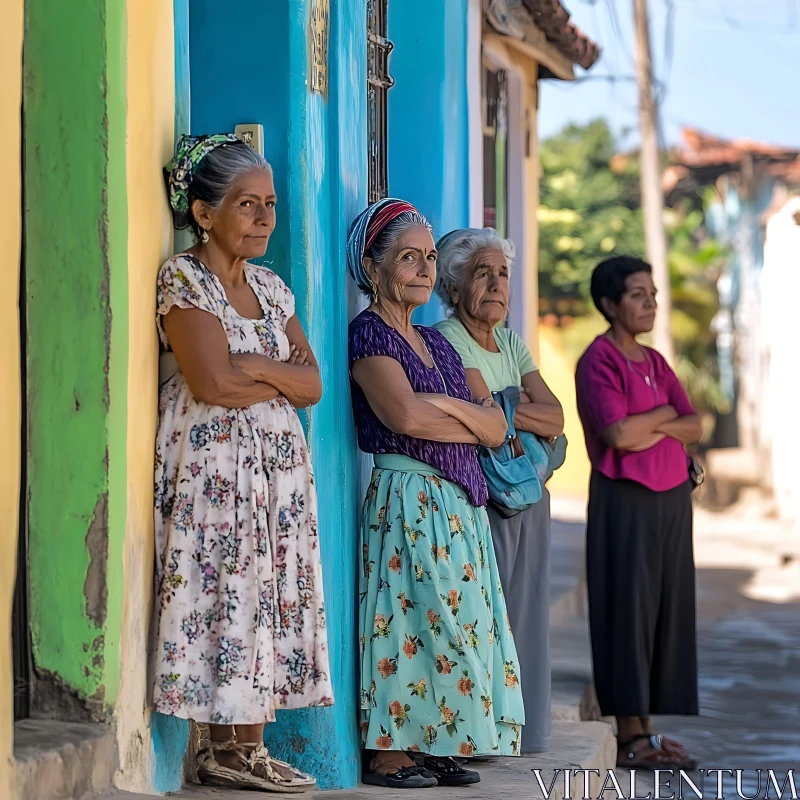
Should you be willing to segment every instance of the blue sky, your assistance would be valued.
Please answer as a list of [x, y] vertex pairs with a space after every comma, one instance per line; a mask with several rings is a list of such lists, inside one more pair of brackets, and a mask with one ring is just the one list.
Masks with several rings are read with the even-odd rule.
[[[671, 68], [667, 76], [667, 0], [649, 0], [654, 67], [657, 79], [668, 78], [661, 114], [665, 138], [670, 145], [678, 141], [681, 125], [689, 125], [726, 138], [748, 138], [774, 144], [800, 147], [800, 0], [671, 0], [675, 9]], [[573, 83], [548, 80], [541, 83], [539, 123], [540, 136], [545, 139], [570, 122], [585, 122], [598, 117], [606, 117], [617, 134], [621, 148], [636, 145], [637, 101], [635, 83], [624, 80], [614, 83], [594, 79]], [[633, 0], [565, 0], [574, 22], [603, 48], [602, 57], [587, 74], [578, 69], [580, 76], [633, 76]]]

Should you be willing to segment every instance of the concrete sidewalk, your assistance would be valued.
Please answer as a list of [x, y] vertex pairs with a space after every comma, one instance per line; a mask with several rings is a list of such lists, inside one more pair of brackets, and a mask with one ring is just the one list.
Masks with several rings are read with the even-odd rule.
[[[360, 785], [355, 790], [314, 792], [294, 796], [315, 800], [365, 800], [381, 798], [392, 800], [415, 798], [422, 800], [437, 800], [468, 797], [472, 800], [510, 800], [517, 798], [528, 800], [542, 800], [545, 796], [532, 770], [539, 769], [544, 787], [550, 787], [556, 769], [598, 769], [603, 773], [613, 762], [615, 755], [615, 741], [609, 734], [610, 727], [602, 722], [576, 722], [554, 721], [551, 753], [535, 757], [497, 758], [473, 765], [481, 772], [482, 782], [468, 787], [437, 787], [426, 790], [398, 790]], [[253, 792], [238, 792], [192, 785], [176, 796], [188, 800], [253, 800]], [[583, 797], [583, 775], [571, 775], [569, 797]], [[561, 800], [565, 797], [563, 773], [559, 773], [550, 796], [550, 800]], [[601, 785], [594, 775], [590, 784], [592, 796], [597, 796]], [[115, 795], [120, 800], [146, 800], [146, 795]]]
[[[616, 744], [610, 725], [597, 719], [597, 711], [592, 690], [583, 562], [584, 532], [580, 504], [556, 499], [553, 504], [551, 559], [551, 650], [553, 685], [553, 725], [550, 753], [514, 758], [494, 758], [474, 764], [483, 777], [480, 783], [469, 787], [454, 788], [440, 787], [412, 792], [415, 799], [469, 797], [475, 800], [505, 800], [512, 798], [538, 800], [544, 796], [533, 770], [538, 770], [545, 787], [549, 787], [556, 770], [596, 769], [603, 773], [615, 765]], [[370, 798], [393, 800], [409, 797], [408, 791], [360, 785], [354, 790], [315, 792], [300, 795], [311, 800], [366, 800]], [[175, 796], [189, 800], [252, 800], [253, 792], [237, 792], [190, 785]], [[569, 797], [583, 797], [583, 775], [571, 777]], [[550, 796], [551, 800], [564, 800], [565, 788], [562, 773], [555, 782]], [[145, 795], [108, 795], [125, 800], [145, 800]], [[594, 776], [590, 784], [592, 794], [596, 796], [602, 784]]]

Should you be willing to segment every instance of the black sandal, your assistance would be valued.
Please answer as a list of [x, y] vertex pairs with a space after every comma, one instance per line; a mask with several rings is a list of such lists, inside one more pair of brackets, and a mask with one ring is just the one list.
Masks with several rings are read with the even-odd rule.
[[478, 771], [464, 769], [453, 757], [443, 757], [425, 756], [422, 761], [421, 771], [433, 776], [441, 786], [461, 786], [478, 783], [481, 779]]
[[[698, 765], [696, 760], [688, 758], [684, 759], [671, 755], [663, 747], [663, 739], [661, 735], [640, 734], [625, 742], [618, 742], [618, 752], [617, 767], [621, 768], [650, 770], [663, 769], [681, 770], [685, 772], [690, 772], [696, 770]], [[641, 748], [635, 747], [635, 743], [646, 740], [651, 751], [649, 755], [642, 755]]]
[[429, 777], [425, 775], [416, 767], [401, 767], [401, 768], [385, 775], [373, 772], [366, 772], [362, 774], [362, 783], [369, 785], [382, 786], [398, 789], [432, 788], [437, 785], [437, 780], [434, 776]]

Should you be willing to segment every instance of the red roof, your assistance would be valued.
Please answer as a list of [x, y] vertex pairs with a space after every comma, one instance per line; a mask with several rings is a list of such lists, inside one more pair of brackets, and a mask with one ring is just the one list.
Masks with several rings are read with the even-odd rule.
[[571, 22], [569, 13], [558, 0], [523, 0], [525, 6], [529, 12], [536, 26], [543, 31], [546, 37], [556, 48], [560, 52], [574, 63], [578, 64], [585, 69], [589, 69], [597, 60], [601, 52], [599, 46], [592, 41]]
[[800, 157], [800, 150], [762, 143], [746, 139], [726, 140], [685, 126], [682, 131], [683, 143], [673, 153], [675, 160], [680, 164], [690, 167], [697, 167], [738, 163], [746, 156], [763, 157], [769, 160], [781, 160], [792, 161]]
[[705, 133], [693, 128], [685, 127], [682, 131], [682, 144], [669, 152], [672, 165], [666, 167], [662, 176], [663, 189], [669, 193], [678, 186], [679, 182], [691, 175], [692, 170], [712, 181], [718, 175], [738, 171], [746, 158], [760, 164], [766, 172], [790, 184], [797, 184], [800, 180], [800, 149], [768, 144], [746, 139], [727, 140]]

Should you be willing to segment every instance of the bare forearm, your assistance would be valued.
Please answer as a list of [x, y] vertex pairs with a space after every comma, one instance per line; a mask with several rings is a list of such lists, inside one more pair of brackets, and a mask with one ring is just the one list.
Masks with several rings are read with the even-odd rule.
[[478, 438], [479, 443], [491, 447], [497, 447], [504, 441], [508, 426], [501, 409], [495, 402], [490, 405], [483, 406], [452, 398], [446, 395], [426, 396], [427, 400], [464, 425]]
[[653, 436], [659, 433], [660, 426], [676, 418], [676, 412], [669, 406], [663, 406], [652, 411], [640, 414], [631, 415], [607, 428], [601, 435], [608, 446], [614, 449], [627, 451], [645, 449], [653, 445]]
[[246, 408], [255, 404], [275, 399], [280, 393], [277, 388], [269, 384], [255, 380], [239, 370], [232, 368], [230, 372], [213, 377], [203, 385], [198, 387], [189, 386], [195, 399], [210, 405], [234, 409]]
[[694, 444], [700, 440], [702, 436], [702, 424], [699, 415], [694, 414], [680, 417], [669, 422], [664, 423], [658, 427], [658, 432], [666, 436], [674, 439], [685, 445], [689, 445]]
[[656, 445], [667, 437], [661, 433], [655, 433], [644, 437], [640, 441], [638, 445], [625, 448], [628, 452], [638, 452], [646, 450]]
[[249, 376], [257, 381], [272, 385], [296, 408], [303, 408], [318, 403], [321, 396], [321, 384], [319, 371], [316, 365], [310, 364], [302, 365], [283, 362], [258, 354], [246, 354], [246, 372]]
[[564, 418], [563, 411], [560, 405], [556, 406], [547, 404], [533, 403], [525, 403], [517, 407], [514, 418], [515, 426], [518, 430], [527, 431], [549, 439], [555, 436], [560, 436], [564, 430]]
[[479, 444], [479, 439], [470, 429], [461, 422], [432, 403], [421, 399], [415, 399], [406, 410], [403, 418], [394, 427], [400, 428], [394, 432], [431, 441], [449, 443], [456, 443]]

